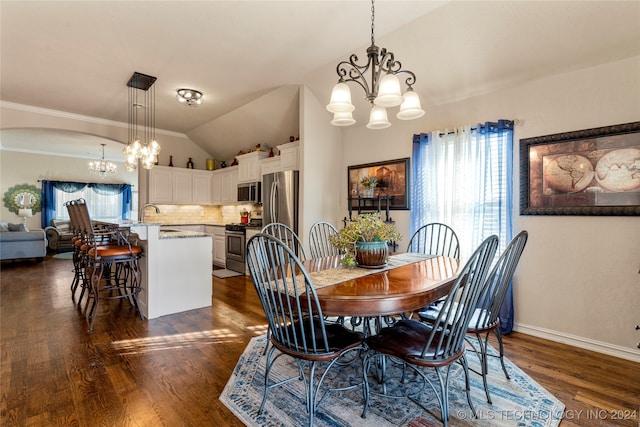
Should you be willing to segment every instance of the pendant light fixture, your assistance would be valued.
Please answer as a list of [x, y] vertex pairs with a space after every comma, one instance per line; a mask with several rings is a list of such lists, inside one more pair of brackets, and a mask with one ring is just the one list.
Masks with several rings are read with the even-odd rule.
[[[367, 50], [368, 63], [361, 65], [357, 64], [358, 58], [356, 54], [351, 54], [348, 61], [341, 61], [336, 68], [339, 79], [332, 91], [330, 102], [325, 109], [335, 114], [331, 124], [338, 126], [349, 126], [356, 122], [352, 115], [355, 108], [351, 101], [351, 93], [347, 82], [354, 82], [361, 86], [365, 93], [365, 98], [371, 103], [372, 109], [367, 127], [371, 129], [382, 129], [390, 126], [387, 116], [387, 108], [401, 106], [396, 117], [402, 120], [409, 120], [421, 117], [426, 113], [421, 108], [419, 96], [412, 90], [416, 80], [415, 74], [408, 70], [403, 70], [400, 62], [396, 60], [393, 53], [375, 45], [374, 27], [375, 15], [375, 0], [371, 0], [371, 45]], [[398, 75], [406, 74], [405, 83], [407, 87], [405, 94], [401, 94], [401, 83]], [[372, 78], [369, 83], [365, 77], [368, 72]]]
[[93, 161], [89, 162], [89, 171], [103, 178], [108, 175], [115, 175], [117, 169], [117, 165], [109, 161], [105, 160], [104, 153], [104, 148], [106, 144], [101, 144], [102, 148], [102, 158], [97, 161]]
[[[138, 162], [146, 169], [151, 169], [157, 161], [157, 157], [161, 149], [157, 141], [155, 134], [155, 89], [153, 85], [156, 80], [156, 77], [134, 72], [127, 84], [129, 88], [128, 105], [129, 110], [128, 119], [129, 131], [128, 142], [123, 151], [125, 158], [125, 166], [128, 171], [133, 171], [137, 169]], [[138, 95], [140, 91], [145, 92], [141, 103], [139, 102]], [[139, 127], [139, 119], [142, 119], [142, 123]]]

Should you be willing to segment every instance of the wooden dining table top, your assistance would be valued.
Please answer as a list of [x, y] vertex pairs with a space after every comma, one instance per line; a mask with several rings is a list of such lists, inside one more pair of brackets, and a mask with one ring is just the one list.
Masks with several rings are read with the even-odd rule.
[[[376, 269], [365, 275], [326, 286], [315, 288], [324, 314], [330, 316], [361, 316], [365, 317], [382, 316], [415, 311], [446, 295], [457, 277], [460, 264], [459, 259], [443, 256], [436, 256], [431, 258], [380, 271]], [[315, 260], [307, 260], [303, 264], [311, 276], [321, 274], [332, 269], [341, 268], [339, 255]]]

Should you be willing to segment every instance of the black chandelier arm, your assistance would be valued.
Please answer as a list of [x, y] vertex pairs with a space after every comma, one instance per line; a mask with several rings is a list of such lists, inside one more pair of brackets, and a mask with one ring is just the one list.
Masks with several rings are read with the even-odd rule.
[[371, 92], [370, 88], [369, 88], [364, 74], [370, 67], [370, 62], [365, 65], [359, 65], [354, 62], [358, 60], [357, 55], [353, 54], [349, 57], [349, 61], [341, 61], [337, 66], [336, 71], [339, 77], [339, 82], [354, 82], [360, 85], [367, 95], [367, 100]]

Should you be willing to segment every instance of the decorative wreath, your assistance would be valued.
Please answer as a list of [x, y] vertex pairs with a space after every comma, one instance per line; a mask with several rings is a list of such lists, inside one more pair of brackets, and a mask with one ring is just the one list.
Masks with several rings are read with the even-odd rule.
[[26, 184], [22, 184], [11, 188], [5, 193], [3, 199], [5, 207], [10, 211], [18, 215], [18, 210], [25, 208], [32, 209], [33, 214], [34, 213], [40, 212], [42, 208], [41, 203], [41, 191], [37, 187]]

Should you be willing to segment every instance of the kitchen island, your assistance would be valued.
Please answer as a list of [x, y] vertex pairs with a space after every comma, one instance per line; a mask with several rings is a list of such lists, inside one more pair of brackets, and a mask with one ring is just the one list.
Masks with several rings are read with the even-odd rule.
[[139, 263], [142, 277], [142, 289], [139, 295], [140, 310], [147, 319], [153, 319], [162, 316], [209, 306], [212, 302], [212, 237], [208, 234], [198, 232], [166, 229], [159, 224], [141, 223], [134, 223], [129, 226], [131, 232], [138, 234], [139, 245], [143, 247], [144, 254]]

